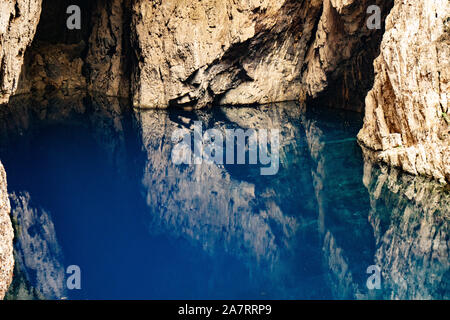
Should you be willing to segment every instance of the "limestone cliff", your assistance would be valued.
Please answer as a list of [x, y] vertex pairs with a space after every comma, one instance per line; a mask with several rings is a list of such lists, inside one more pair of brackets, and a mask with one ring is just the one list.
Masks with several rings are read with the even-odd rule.
[[[304, 1], [284, 0], [231, 1], [211, 0], [200, 2], [184, 0], [168, 2], [136, 1], [133, 6], [133, 20], [132, 25], [133, 45], [138, 63], [132, 82], [134, 106], [163, 107], [174, 105], [201, 107], [212, 102], [219, 104], [245, 104], [292, 100], [317, 95], [339, 78], [345, 79], [336, 86], [343, 86], [334, 95], [348, 97], [350, 88], [361, 91], [361, 87], [367, 87], [371, 82], [371, 76], [363, 76], [361, 69], [367, 69], [376, 55], [380, 31], [368, 29], [366, 25], [368, 1], [332, 1], [328, 0]], [[375, 1], [384, 9], [390, 8], [390, 1]]]
[[13, 240], [14, 234], [9, 214], [10, 214], [10, 203], [8, 197], [6, 179], [6, 175], [2, 164], [0, 162], [0, 300], [2, 300], [12, 280], [14, 263], [13, 252]]
[[130, 11], [131, 0], [115, 0], [106, 2], [98, 1], [93, 9], [93, 14], [91, 18], [92, 30], [88, 42], [88, 53], [85, 61], [87, 70], [86, 75], [88, 79], [88, 88], [92, 91], [100, 92], [110, 96], [128, 97], [130, 89], [130, 66], [132, 58], [130, 51], [129, 31], [130, 27]]
[[34, 37], [39, 20], [41, 9], [42, 0], [2, 0], [0, 3], [0, 104], [6, 103], [11, 95], [14, 94], [18, 87], [19, 78], [26, 49], [31, 43]]
[[[117, 0], [110, 1], [64, 0], [7, 1], [4, 10], [0, 11], [2, 50], [4, 58], [4, 75], [0, 80], [3, 104], [11, 94], [58, 88], [83, 88], [113, 96], [131, 97], [136, 107], [166, 107], [171, 105], [200, 108], [212, 103], [221, 104], [240, 104], [263, 103], [313, 97], [327, 90], [333, 94], [333, 103], [346, 108], [361, 110], [361, 105], [357, 103], [372, 84], [372, 62], [377, 53], [382, 30], [369, 30], [366, 25], [367, 16], [366, 9], [371, 4], [379, 4], [385, 17], [393, 1], [345, 1], [325, 0], [303, 1], [286, 0], [224, 1], [215, 0], [201, 1], [179, 0], [173, 1]], [[82, 30], [68, 30], [65, 25], [66, 9], [71, 4], [79, 5], [82, 13]], [[33, 39], [38, 21], [37, 34]], [[33, 42], [29, 50], [25, 50]]]
[[376, 151], [378, 159], [411, 173], [431, 176], [443, 181], [450, 181], [449, 113], [448, 95], [450, 88], [449, 80], [450, 74], [450, 3], [446, 0], [415, 0], [401, 1], [397, 0], [386, 22], [386, 29], [381, 46], [381, 53], [374, 63], [376, 74], [374, 87], [367, 96], [364, 126], [357, 137], [363, 144]]

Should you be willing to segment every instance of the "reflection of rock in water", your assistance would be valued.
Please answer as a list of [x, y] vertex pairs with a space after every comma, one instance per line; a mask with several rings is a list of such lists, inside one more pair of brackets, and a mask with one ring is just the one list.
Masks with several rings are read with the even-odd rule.
[[450, 243], [449, 239], [450, 199], [449, 193], [444, 191], [440, 185], [425, 178], [400, 173], [398, 169], [376, 166], [371, 159], [371, 151], [365, 150], [364, 182], [370, 194], [371, 208], [369, 218], [374, 230], [377, 246], [375, 258], [377, 264], [382, 268], [383, 276], [383, 284], [386, 290], [385, 298], [394, 299], [450, 299]]
[[[355, 174], [355, 169], [362, 167], [361, 153], [355, 140], [347, 137], [354, 137], [353, 131], [357, 131], [359, 120], [357, 115], [346, 114], [346, 119], [339, 111], [324, 109], [322, 116], [317, 114], [306, 108], [300, 117], [305, 130], [307, 142], [312, 161], [312, 168], [311, 172], [314, 183], [315, 193], [318, 203], [319, 230], [322, 237], [323, 263], [327, 272], [328, 282], [333, 296], [338, 299], [345, 299], [366, 298], [365, 283], [366, 269], [371, 263], [372, 256], [371, 229], [367, 221], [367, 214], [369, 207], [367, 192], [360, 182], [360, 175]], [[328, 117], [334, 121], [326, 120]]]
[[[125, 121], [125, 109], [130, 106], [121, 99], [107, 97], [99, 95], [88, 95], [80, 91], [58, 91], [43, 95], [28, 95], [12, 97], [9, 105], [0, 108], [0, 148], [7, 148], [11, 154], [25, 154], [34, 148], [35, 137], [45, 132], [46, 128], [54, 126], [61, 126], [72, 127], [79, 132], [87, 131], [92, 134], [97, 146], [102, 150], [106, 160], [110, 162], [118, 171], [124, 171], [132, 165], [126, 157], [126, 144], [124, 134], [130, 121]], [[41, 210], [33, 209], [28, 205], [30, 197], [28, 193], [12, 195], [13, 203], [16, 207], [13, 212], [16, 216], [15, 227], [17, 235], [16, 242], [15, 258], [18, 262], [14, 271], [14, 279], [6, 298], [11, 299], [58, 298], [64, 295], [63, 285], [64, 275], [62, 267], [57, 260], [59, 250], [55, 241], [55, 230], [48, 214]], [[29, 169], [24, 167], [18, 170], [25, 172]], [[25, 158], [23, 162], [26, 167], [27, 160]], [[44, 250], [41, 257], [39, 251]]]
[[[178, 117], [163, 110], [140, 111], [137, 115], [141, 124], [143, 144], [148, 156], [143, 179], [143, 184], [147, 190], [147, 204], [151, 209], [151, 232], [168, 232], [176, 237], [181, 236], [203, 247], [206, 251], [213, 253], [222, 249], [247, 261], [254, 261], [269, 268], [274, 275], [286, 266], [280, 264], [280, 255], [285, 254], [293, 255], [306, 248], [298, 248], [298, 228], [312, 220], [307, 211], [313, 211], [315, 207], [310, 198], [313, 189], [306, 191], [311, 184], [307, 162], [303, 161], [302, 150], [296, 146], [302, 136], [300, 124], [295, 127], [293, 119], [298, 118], [299, 109], [295, 104], [256, 108], [223, 108], [215, 110], [218, 114], [213, 115], [200, 111]], [[192, 131], [193, 120], [203, 122], [203, 129], [214, 128], [221, 130], [227, 128], [280, 129], [281, 160], [279, 173], [275, 176], [264, 177], [259, 175], [259, 168], [256, 174], [243, 173], [238, 170], [253, 170], [252, 168], [240, 169], [233, 166], [212, 164], [192, 165], [174, 165], [171, 160], [171, 153], [173, 146], [171, 140], [172, 132], [179, 127], [185, 127]], [[282, 168], [298, 166], [298, 170], [288, 172]], [[303, 185], [300, 190], [291, 189], [298, 184]], [[293, 277], [299, 270], [291, 270]]]
[[[330, 270], [328, 282], [335, 298], [433, 299], [448, 298], [450, 286], [449, 249], [449, 195], [437, 184], [424, 178], [401, 174], [395, 169], [380, 168], [375, 165], [370, 153], [364, 148], [363, 159], [358, 151], [354, 154], [348, 154], [348, 148], [343, 148], [338, 144], [340, 127], [330, 128], [330, 124], [334, 123], [341, 127], [340, 122], [322, 122], [303, 113], [301, 117], [304, 126], [313, 164], [312, 174], [319, 208], [319, 218], [323, 242], [324, 264]], [[383, 274], [381, 291], [370, 291], [366, 286], [366, 281], [369, 276], [366, 272], [367, 267], [375, 264], [381, 267]], [[364, 172], [362, 185], [360, 180], [362, 175], [354, 175], [354, 168], [363, 166]], [[351, 143], [341, 139], [340, 143]], [[336, 141], [329, 142], [330, 138]]]
[[17, 266], [16, 270], [20, 272], [23, 277], [24, 282], [14, 282], [10, 289], [9, 297], [17, 299], [38, 298], [54, 299], [63, 297], [65, 293], [65, 275], [63, 266], [61, 262], [61, 251], [57, 241], [56, 234], [53, 223], [49, 215], [44, 211], [39, 209], [35, 209], [30, 206], [30, 195], [26, 193], [17, 194], [13, 192], [10, 196], [12, 207], [12, 216], [16, 224], [15, 257]]

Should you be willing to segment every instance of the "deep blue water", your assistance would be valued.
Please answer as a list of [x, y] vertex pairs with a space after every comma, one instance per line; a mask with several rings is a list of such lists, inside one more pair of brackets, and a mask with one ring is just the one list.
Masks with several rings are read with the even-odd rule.
[[[199, 111], [161, 110], [130, 112], [126, 104], [115, 100], [87, 97], [70, 100], [21, 101], [0, 113], [0, 158], [7, 172], [16, 232], [15, 250], [17, 267], [9, 298], [86, 299], [338, 299], [449, 298], [448, 221], [448, 193], [432, 182], [382, 167], [365, 158], [355, 138], [363, 122], [360, 114], [288, 103], [259, 107], [221, 108]], [[177, 127], [191, 129], [193, 121], [202, 121], [205, 128], [278, 128], [281, 132], [281, 156], [279, 172], [273, 176], [260, 176], [258, 165], [175, 165], [170, 161], [171, 134]], [[81, 290], [69, 290], [66, 286], [66, 267], [77, 264], [81, 270]], [[437, 206], [430, 208], [405, 193], [409, 185], [439, 199]], [[369, 265], [379, 265], [383, 273], [380, 290], [369, 290], [366, 285]], [[427, 244], [425, 238], [433, 239], [435, 245]], [[433, 274], [432, 280], [424, 281], [424, 277]]]

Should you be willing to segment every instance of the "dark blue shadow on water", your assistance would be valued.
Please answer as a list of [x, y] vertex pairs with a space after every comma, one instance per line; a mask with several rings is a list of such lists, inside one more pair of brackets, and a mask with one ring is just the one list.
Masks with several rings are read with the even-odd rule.
[[[114, 98], [79, 96], [13, 101], [8, 109], [0, 112], [0, 158], [6, 169], [16, 235], [15, 245], [16, 267], [14, 281], [6, 298], [13, 299], [372, 299], [449, 298], [449, 265], [447, 248], [449, 195], [440, 186], [423, 178], [405, 175], [372, 162], [368, 151], [362, 150], [355, 138], [362, 123], [361, 115], [351, 112], [313, 108], [293, 103], [288, 103], [255, 107], [220, 107], [199, 111], [161, 110], [131, 111], [127, 103]], [[280, 165], [276, 176], [260, 175], [260, 165], [205, 164], [195, 165], [175, 165], [170, 157], [173, 149], [172, 133], [181, 127], [192, 133], [194, 121], [201, 121], [204, 129], [280, 129]], [[81, 290], [70, 290], [67, 286], [66, 268], [75, 264], [81, 269]], [[377, 265], [382, 271], [381, 290], [369, 290], [367, 267]], [[435, 198], [435, 206], [427, 206], [422, 199], [407, 192], [412, 184], [416, 193]]]

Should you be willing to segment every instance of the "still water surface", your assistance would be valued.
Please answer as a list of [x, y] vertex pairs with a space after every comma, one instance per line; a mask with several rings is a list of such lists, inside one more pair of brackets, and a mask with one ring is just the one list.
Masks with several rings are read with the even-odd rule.
[[[362, 124], [361, 116], [355, 113], [303, 106], [293, 103], [254, 107], [227, 107], [201, 111], [157, 110], [129, 112], [126, 103], [108, 97], [56, 97], [46, 100], [16, 100], [8, 109], [0, 110], [0, 157], [6, 169], [16, 235], [15, 247], [16, 265], [14, 281], [7, 298], [82, 299], [390, 299], [450, 298], [449, 238], [449, 194], [441, 186], [424, 178], [409, 176], [373, 163], [354, 138]], [[258, 165], [176, 165], [171, 162], [172, 132], [178, 128], [192, 130], [194, 121], [202, 121], [204, 129], [280, 129], [280, 169], [276, 176], [261, 176]], [[369, 290], [366, 285], [367, 267], [377, 265], [382, 271], [381, 290]], [[66, 268], [75, 264], [81, 268], [81, 290], [68, 290]]]

